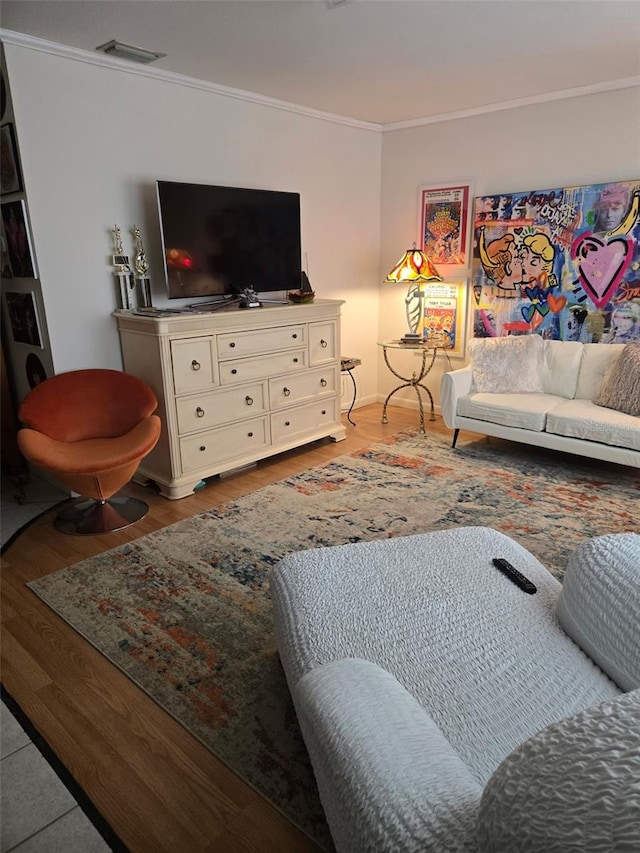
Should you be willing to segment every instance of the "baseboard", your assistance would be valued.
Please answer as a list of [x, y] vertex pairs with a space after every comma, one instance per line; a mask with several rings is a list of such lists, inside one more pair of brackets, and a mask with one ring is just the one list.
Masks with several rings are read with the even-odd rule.
[[[396, 396], [394, 396], [388, 405], [403, 408], [419, 411], [418, 403], [416, 399], [408, 399]], [[378, 394], [371, 402], [377, 402], [381, 404], [384, 404], [387, 395]], [[434, 413], [439, 416], [441, 416], [441, 406], [434, 402]], [[425, 412], [429, 412], [430, 408], [428, 400], [424, 406]]]
[[[358, 398], [354, 404], [353, 411], [359, 408], [379, 402], [378, 396], [374, 394], [366, 397]], [[345, 413], [349, 411], [350, 405], [350, 401], [345, 402], [341, 402], [341, 413]]]

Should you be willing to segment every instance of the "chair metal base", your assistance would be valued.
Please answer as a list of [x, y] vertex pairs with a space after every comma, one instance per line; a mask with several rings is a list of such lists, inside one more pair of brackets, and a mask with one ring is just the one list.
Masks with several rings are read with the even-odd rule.
[[73, 535], [92, 535], [120, 530], [125, 528], [138, 521], [146, 515], [149, 508], [146, 502], [131, 497], [113, 497], [104, 502], [80, 498], [64, 509], [56, 518], [54, 522], [55, 528], [63, 533]]

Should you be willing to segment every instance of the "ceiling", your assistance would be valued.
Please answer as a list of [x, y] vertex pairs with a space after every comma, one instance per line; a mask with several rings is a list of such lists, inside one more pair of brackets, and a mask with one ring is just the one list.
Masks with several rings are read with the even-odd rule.
[[614, 88], [640, 78], [640, 2], [636, 0], [364, 0], [162, 0], [3, 0], [0, 4], [0, 22], [3, 29], [89, 51], [113, 39], [167, 55], [149, 66], [348, 118], [382, 124], [408, 122], [583, 88]]

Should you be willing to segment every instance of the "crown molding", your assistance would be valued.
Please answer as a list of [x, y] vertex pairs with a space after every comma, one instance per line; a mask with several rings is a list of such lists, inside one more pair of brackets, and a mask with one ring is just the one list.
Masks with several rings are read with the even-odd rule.
[[248, 91], [209, 82], [161, 69], [138, 65], [103, 54], [72, 47], [12, 31], [0, 29], [0, 40], [6, 44], [14, 45], [101, 67], [108, 68], [131, 74], [160, 80], [230, 98], [245, 101], [334, 123], [356, 128], [380, 132], [382, 128], [381, 124], [359, 120], [305, 107]]
[[165, 70], [137, 65], [98, 53], [68, 46], [12, 31], [0, 29], [0, 38], [2, 42], [74, 60], [131, 74], [160, 80], [219, 95], [346, 126], [383, 133], [451, 121], [554, 101], [640, 86], [640, 77], [634, 77], [558, 91], [419, 118], [389, 123], [368, 122], [305, 107], [248, 91], [209, 82]]
[[640, 76], [563, 90], [517, 99], [421, 118], [383, 124], [381, 130], [386, 132], [457, 120], [481, 115], [554, 101], [578, 97], [610, 91], [640, 86]]

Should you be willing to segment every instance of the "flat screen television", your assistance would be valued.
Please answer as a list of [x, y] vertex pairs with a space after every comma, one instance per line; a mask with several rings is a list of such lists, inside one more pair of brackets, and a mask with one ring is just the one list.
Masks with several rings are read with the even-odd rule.
[[162, 181], [157, 181], [157, 191], [168, 298], [208, 297], [214, 301], [236, 296], [248, 289], [258, 293], [293, 290], [300, 287], [301, 269], [300, 198], [299, 193]]

